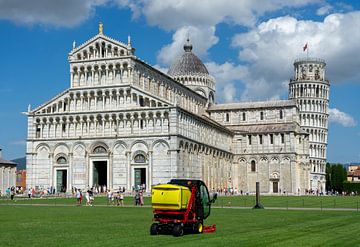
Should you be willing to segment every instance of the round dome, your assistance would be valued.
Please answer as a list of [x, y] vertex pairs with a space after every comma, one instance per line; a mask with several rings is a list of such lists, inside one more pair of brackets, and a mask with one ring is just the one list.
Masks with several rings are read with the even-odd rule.
[[181, 57], [176, 60], [171, 66], [168, 72], [169, 75], [172, 76], [191, 75], [198, 74], [209, 74], [207, 69], [200, 59], [194, 54], [192, 52], [192, 46], [187, 38], [187, 42], [184, 46], [184, 52]]

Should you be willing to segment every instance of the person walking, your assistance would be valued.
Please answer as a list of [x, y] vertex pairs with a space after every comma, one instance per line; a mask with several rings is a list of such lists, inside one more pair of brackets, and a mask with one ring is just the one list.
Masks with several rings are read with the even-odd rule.
[[143, 190], [140, 190], [139, 197], [140, 206], [143, 206], [144, 205], [144, 201]]

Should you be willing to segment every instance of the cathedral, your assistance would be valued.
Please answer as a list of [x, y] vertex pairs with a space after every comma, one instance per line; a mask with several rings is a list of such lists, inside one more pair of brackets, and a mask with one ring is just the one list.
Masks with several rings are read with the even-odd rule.
[[168, 182], [171, 178], [186, 178], [201, 179], [212, 189], [234, 188], [245, 193], [255, 193], [255, 183], [260, 181], [260, 191], [265, 194], [276, 194], [284, 192], [291, 194], [303, 194], [310, 190], [325, 192], [325, 171], [328, 123], [329, 81], [325, 79], [325, 62], [320, 59], [308, 58], [296, 60], [294, 64], [294, 76], [289, 83], [289, 100], [215, 104], [215, 80], [202, 62], [192, 51], [192, 46], [189, 40], [184, 44], [184, 52], [172, 65], [167, 73], [162, 72], [137, 57], [129, 39], [126, 44], [105, 35], [101, 23], [98, 34], [79, 46], [74, 43], [68, 57], [70, 65], [70, 87], [36, 108], [27, 110], [28, 130], [26, 158], [27, 162], [27, 186], [40, 188], [55, 187], [57, 192], [65, 192], [74, 187], [83, 189], [94, 186], [105, 186], [110, 189], [125, 187], [128, 191], [143, 185], [149, 193], [152, 185]]

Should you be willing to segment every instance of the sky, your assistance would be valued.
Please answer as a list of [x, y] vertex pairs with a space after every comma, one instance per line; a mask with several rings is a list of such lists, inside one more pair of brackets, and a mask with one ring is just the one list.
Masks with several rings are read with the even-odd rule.
[[325, 59], [327, 65], [326, 76], [330, 83], [330, 106], [328, 146], [327, 158], [330, 163], [360, 162], [360, 96], [360, 1], [300, 0], [111, 0], [0, 0], [0, 146], [3, 158], [10, 160], [25, 156], [27, 132], [27, 117], [21, 113], [27, 111], [28, 105], [33, 109], [59, 93], [70, 87], [69, 64], [67, 58], [74, 41], [80, 45], [97, 34], [99, 21], [103, 23], [104, 34], [125, 43], [130, 34], [132, 45], [136, 50], [136, 56], [159, 69], [166, 72], [171, 64], [183, 51], [183, 45], [187, 37], [190, 37], [194, 53], [200, 57], [216, 81], [216, 101], [220, 103], [280, 99], [288, 99], [288, 84], [294, 73], [293, 63], [296, 58], [307, 57], [302, 48], [307, 42], [309, 56]]

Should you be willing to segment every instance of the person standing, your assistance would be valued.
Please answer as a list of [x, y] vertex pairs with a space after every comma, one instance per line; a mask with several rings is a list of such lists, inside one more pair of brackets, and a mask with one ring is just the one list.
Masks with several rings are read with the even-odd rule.
[[139, 200], [140, 198], [140, 206], [143, 206], [144, 204], [143, 190], [140, 190], [139, 196], [140, 196]]
[[15, 192], [15, 188], [13, 185], [11, 188], [10, 197], [11, 195], [11, 200], [14, 200]]
[[119, 198], [119, 202], [120, 206], [124, 206], [124, 195], [122, 191], [119, 191], [119, 196], [118, 194]]
[[76, 192], [76, 202], [77, 206], [80, 206], [80, 203], [81, 193], [79, 189], [77, 189]]
[[112, 201], [113, 194], [112, 194], [111, 190], [108, 190], [107, 193], [108, 205], [111, 205]]
[[90, 204], [90, 190], [88, 189], [85, 194], [86, 202], [85, 206], [89, 206]]
[[32, 190], [31, 188], [30, 188], [28, 188], [28, 192], [27, 192], [29, 200], [30, 198], [31, 200]]

